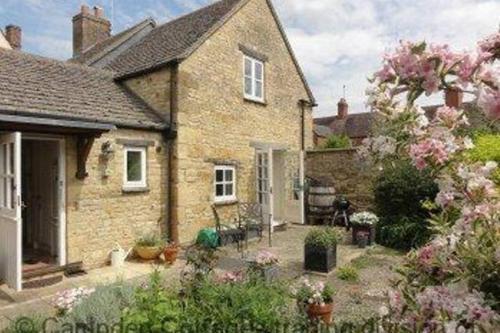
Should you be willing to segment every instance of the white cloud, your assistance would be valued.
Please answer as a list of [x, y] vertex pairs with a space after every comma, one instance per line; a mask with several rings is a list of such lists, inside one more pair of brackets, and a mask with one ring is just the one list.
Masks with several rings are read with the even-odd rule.
[[292, 44], [320, 105], [316, 112], [317, 116], [329, 115], [336, 111], [336, 103], [343, 93], [343, 85], [347, 86], [347, 97], [351, 105], [352, 112], [364, 112], [364, 92], [368, 84], [366, 80], [379, 66], [382, 54], [395, 46], [400, 39], [425, 40], [433, 42], [448, 43], [457, 50], [472, 49], [478, 39], [493, 32], [500, 26], [500, 2], [496, 0], [421, 0], [417, 1], [403, 0], [360, 0], [356, 1], [342, 0], [288, 0], [275, 2]]

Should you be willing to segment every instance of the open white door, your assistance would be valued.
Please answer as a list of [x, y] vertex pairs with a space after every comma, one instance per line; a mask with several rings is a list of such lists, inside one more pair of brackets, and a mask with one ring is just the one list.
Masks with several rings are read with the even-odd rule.
[[274, 174], [273, 176], [274, 171], [273, 162], [273, 149], [269, 147], [268, 152], [268, 166], [269, 188], [269, 211], [271, 228], [271, 232], [274, 232], [274, 199], [273, 190], [274, 184], [273, 180]]
[[5, 134], [0, 135], [0, 279], [8, 284], [8, 286], [18, 291], [22, 289], [22, 230], [21, 207], [21, 132]]

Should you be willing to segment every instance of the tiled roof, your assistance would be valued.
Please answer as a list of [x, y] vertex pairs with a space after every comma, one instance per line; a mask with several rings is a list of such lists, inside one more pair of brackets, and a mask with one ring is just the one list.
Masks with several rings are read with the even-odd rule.
[[327, 137], [331, 135], [332, 134], [332, 130], [327, 126], [315, 124], [313, 130], [316, 135], [322, 137]]
[[157, 27], [136, 44], [113, 60], [107, 67], [117, 73], [117, 77], [122, 77], [151, 69], [168, 63], [173, 60], [183, 58], [194, 47], [200, 42], [203, 36], [218, 24], [222, 22], [224, 17], [230, 13], [236, 5], [245, 0], [223, 0], [166, 23]]
[[16, 51], [0, 49], [0, 113], [43, 117], [55, 119], [78, 120], [101, 123], [107, 123], [125, 127], [160, 129], [167, 127], [160, 118], [141, 100], [114, 81], [112, 72], [90, 68], [86, 66], [53, 60]]
[[76, 62], [85, 64], [90, 65], [128, 40], [145, 28], [149, 25], [155, 28], [156, 24], [152, 18], [148, 18], [131, 27], [121, 32], [108, 38], [101, 42], [96, 44], [84, 51], [78, 56], [69, 60], [72, 62]]
[[367, 112], [363, 113], [355, 113], [347, 115], [347, 117], [343, 118], [337, 116], [333, 116], [313, 119], [316, 125], [327, 126], [332, 130], [332, 134], [342, 135], [344, 134], [351, 138], [364, 138], [370, 136], [374, 119], [375, 118], [375, 114], [371, 112]]

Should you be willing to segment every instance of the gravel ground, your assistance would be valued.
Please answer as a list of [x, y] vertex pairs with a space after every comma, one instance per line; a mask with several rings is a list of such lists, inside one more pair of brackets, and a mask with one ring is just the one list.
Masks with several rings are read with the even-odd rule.
[[[344, 231], [344, 240], [337, 246], [337, 268], [329, 274], [311, 274], [303, 270], [303, 247], [305, 236], [312, 227], [306, 226], [290, 225], [287, 230], [273, 234], [273, 246], [269, 248], [267, 237], [259, 242], [250, 242], [248, 250], [239, 254], [233, 246], [221, 249], [218, 270], [239, 270], [245, 268], [244, 256], [251, 256], [263, 249], [271, 251], [280, 258], [280, 277], [293, 283], [305, 276], [313, 280], [320, 280], [327, 281], [335, 288], [336, 292], [334, 299], [334, 315], [337, 321], [358, 321], [377, 314], [384, 301], [384, 296], [392, 280], [398, 278], [394, 270], [402, 262], [404, 255], [400, 253], [377, 245], [364, 249], [360, 249], [350, 244], [350, 233]], [[345, 266], [353, 266], [358, 271], [359, 277], [356, 281], [345, 281], [337, 278], [338, 269]]]

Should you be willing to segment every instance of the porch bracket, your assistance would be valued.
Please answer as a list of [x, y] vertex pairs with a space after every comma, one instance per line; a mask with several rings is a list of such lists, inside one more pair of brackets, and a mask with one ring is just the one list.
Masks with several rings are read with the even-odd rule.
[[95, 140], [96, 136], [78, 136], [77, 141], [77, 169], [76, 178], [80, 180], [84, 180], [88, 175], [86, 167], [88, 157], [91, 149]]

